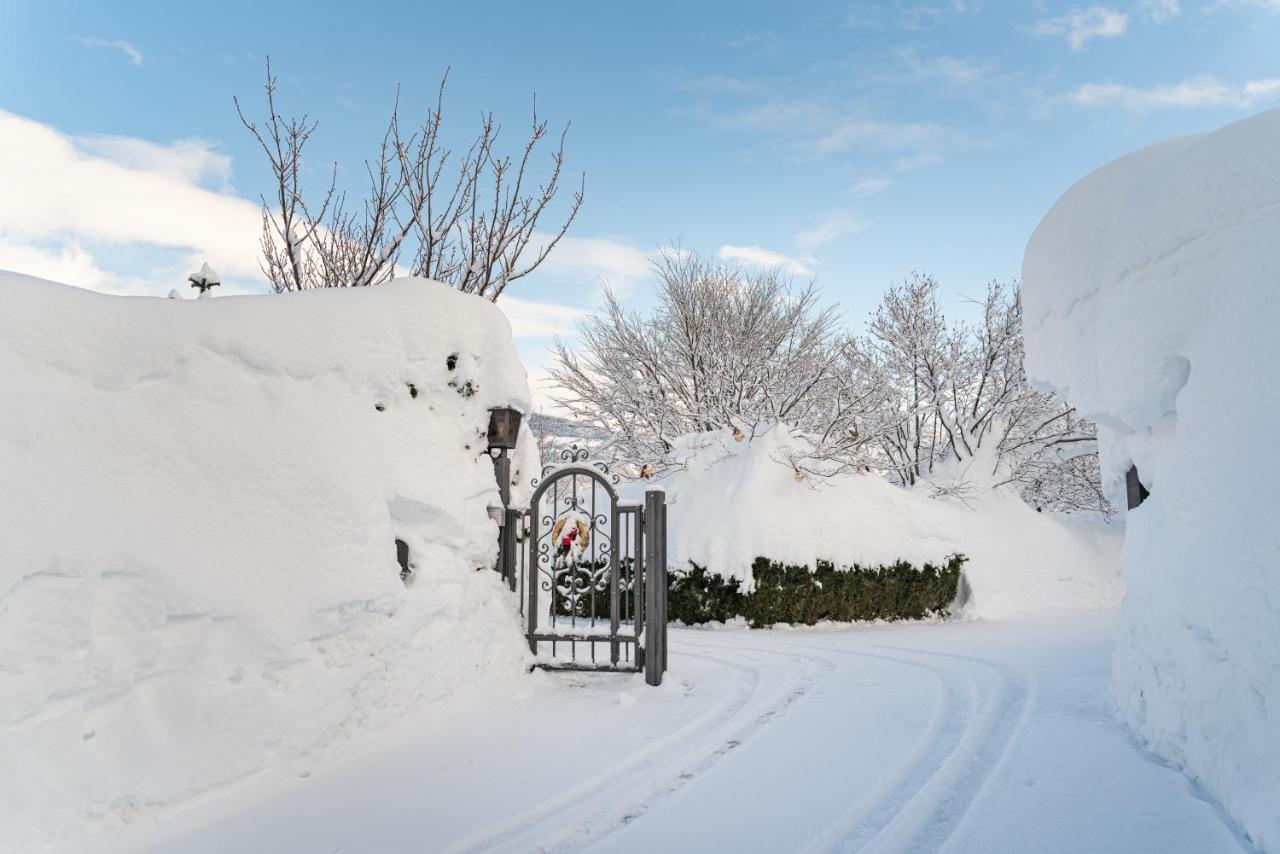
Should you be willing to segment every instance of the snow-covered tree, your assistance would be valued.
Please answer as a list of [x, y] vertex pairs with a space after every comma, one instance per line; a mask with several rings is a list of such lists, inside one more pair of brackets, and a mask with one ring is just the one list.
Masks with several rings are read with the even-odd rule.
[[276, 107], [277, 82], [268, 63], [265, 90], [269, 116], [262, 125], [247, 118], [237, 98], [236, 107], [242, 122], [258, 142], [276, 179], [273, 191], [262, 198], [262, 269], [276, 292], [376, 284], [394, 277], [401, 256], [412, 256], [409, 272], [447, 283], [460, 290], [496, 301], [510, 283], [535, 270], [556, 246], [578, 214], [583, 198], [582, 186], [572, 193], [563, 217], [546, 233], [536, 230], [559, 192], [567, 125], [550, 155], [549, 171], [540, 180], [534, 177], [534, 154], [550, 130], [534, 109], [530, 133], [517, 157], [495, 152], [501, 129], [491, 114], [483, 114], [480, 129], [467, 150], [455, 156], [441, 138], [445, 77], [441, 82], [435, 104], [408, 137], [402, 132], [398, 97], [374, 158], [364, 164], [370, 187], [361, 204], [349, 205], [345, 193], [338, 190], [337, 164], [320, 193], [303, 187], [303, 152], [318, 124], [306, 116], [285, 118]]
[[827, 477], [852, 469], [885, 471], [898, 484], [962, 498], [985, 489], [1012, 485], [1036, 508], [1110, 511], [1099, 485], [1095, 429], [1060, 399], [1031, 387], [1024, 376], [1021, 302], [1017, 287], [991, 283], [974, 322], [950, 322], [941, 310], [937, 280], [917, 274], [890, 288], [861, 336], [843, 334], [835, 308], [822, 306], [815, 286], [796, 288], [776, 271], [749, 271], [707, 261], [692, 253], [669, 250], [655, 264], [659, 304], [647, 315], [627, 310], [608, 288], [603, 311], [581, 322], [578, 348], [557, 341], [552, 376], [560, 390], [560, 402], [577, 418], [601, 425], [608, 438], [605, 450], [617, 459], [657, 474], [680, 461], [671, 454], [679, 437], [724, 429], [743, 441], [774, 428], [793, 432], [779, 460], [803, 476]]
[[828, 473], [854, 464], [869, 439], [860, 434], [855, 417], [869, 407], [864, 399], [878, 393], [868, 378], [849, 372], [857, 357], [840, 333], [837, 310], [822, 305], [816, 286], [796, 287], [777, 271], [748, 271], [703, 259], [695, 253], [673, 250], [662, 253], [653, 266], [658, 284], [658, 306], [646, 315], [625, 309], [614, 292], [606, 288], [604, 310], [580, 323], [581, 345], [575, 349], [557, 340], [552, 377], [560, 389], [559, 402], [577, 417], [598, 422], [610, 433], [609, 450], [616, 459], [659, 472], [673, 462], [668, 455], [679, 436], [725, 429], [744, 441], [778, 425], [805, 433], [812, 447], [789, 462], [797, 471], [816, 470]]
[[[888, 426], [879, 439], [886, 466], [897, 481], [908, 486], [927, 480], [939, 493], [962, 494], [966, 489], [1016, 484], [1034, 506], [1060, 510], [1092, 509], [1109, 512], [1098, 482], [1096, 429], [1055, 396], [1035, 390], [1028, 384], [1024, 370], [1021, 299], [1017, 288], [994, 283], [988, 286], [980, 317], [975, 323], [948, 323], [938, 303], [939, 285], [934, 278], [916, 274], [887, 292], [863, 339], [872, 367], [888, 390], [879, 421]], [[970, 462], [982, 459], [992, 469], [975, 472]]]

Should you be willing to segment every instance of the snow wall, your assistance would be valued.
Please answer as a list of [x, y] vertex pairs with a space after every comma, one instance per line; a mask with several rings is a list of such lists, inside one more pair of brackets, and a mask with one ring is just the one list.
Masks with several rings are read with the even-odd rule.
[[[492, 304], [426, 280], [402, 280], [373, 288], [194, 301], [110, 296], [0, 272], [0, 757], [0, 850], [28, 851], [59, 844], [58, 834], [159, 813], [274, 765], [305, 773], [319, 753], [454, 694], [506, 687], [523, 673], [526, 654], [512, 597], [491, 571], [497, 531], [485, 508], [498, 500], [492, 465], [484, 450], [489, 407], [509, 403], [529, 412], [528, 387], [505, 318]], [[408, 586], [401, 582], [394, 542], [406, 540], [417, 572]], [[537, 455], [526, 432], [517, 461], [536, 472]]]
[[1023, 267], [1028, 371], [1038, 381], [1057, 390], [1100, 424], [1104, 469], [1113, 495], [1121, 495], [1124, 474], [1133, 463], [1151, 496], [1128, 516], [1122, 566], [1128, 584], [1113, 667], [1115, 697], [1123, 717], [1154, 752], [1200, 780], [1264, 850], [1280, 851], [1280, 506], [1275, 491], [1280, 475], [1275, 436], [1280, 407], [1280, 110], [1271, 110], [1207, 134], [1174, 139], [1128, 155], [1081, 180], [1054, 205], [1030, 240]]
[[[751, 565], [757, 555], [792, 564], [812, 565], [821, 558], [840, 564], [940, 563], [950, 554], [961, 553], [970, 558], [963, 571], [970, 592], [962, 614], [974, 617], [1024, 616], [1064, 608], [1116, 606], [1124, 592], [1119, 575], [1120, 525], [1036, 511], [1010, 490], [980, 491], [964, 503], [901, 488], [874, 474], [850, 474], [822, 481], [795, 481], [793, 470], [779, 461], [791, 437], [780, 427], [749, 441], [735, 442], [727, 431], [685, 437], [675, 453], [685, 465], [660, 481], [671, 503], [668, 515], [668, 554], [673, 567], [691, 561], [714, 572], [743, 579], [745, 589], [752, 589]], [[994, 469], [994, 458], [973, 460], [974, 475]], [[628, 496], [637, 500], [645, 484], [629, 484]]]

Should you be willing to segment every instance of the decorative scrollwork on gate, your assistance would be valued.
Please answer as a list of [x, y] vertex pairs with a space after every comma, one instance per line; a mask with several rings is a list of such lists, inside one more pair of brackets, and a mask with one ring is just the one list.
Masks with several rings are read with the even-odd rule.
[[531, 482], [535, 488], [531, 508], [534, 524], [533, 561], [538, 588], [548, 595], [544, 613], [550, 630], [556, 630], [565, 620], [574, 631], [585, 625], [594, 629], [598, 621], [610, 622], [612, 588], [617, 585], [617, 557], [615, 550], [618, 521], [618, 497], [614, 487], [618, 480], [604, 463], [588, 461], [588, 451], [575, 445], [560, 451], [561, 464], [544, 467], [541, 478]]
[[601, 461], [591, 461], [589, 451], [575, 444], [562, 449], [558, 453], [559, 462], [545, 464], [539, 477], [531, 478], [530, 485], [535, 488], [551, 474], [556, 471], [567, 466], [588, 466], [595, 469], [611, 483], [615, 485], [621, 482], [619, 476], [611, 471], [608, 465]]

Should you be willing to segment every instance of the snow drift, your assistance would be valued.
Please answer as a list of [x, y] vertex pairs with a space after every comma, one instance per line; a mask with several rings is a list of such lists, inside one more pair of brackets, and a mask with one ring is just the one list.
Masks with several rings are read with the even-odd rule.
[[1081, 180], [1054, 205], [1031, 239], [1023, 266], [1028, 369], [1033, 378], [1060, 391], [1100, 426], [1104, 470], [1114, 493], [1132, 463], [1151, 497], [1129, 514], [1122, 562], [1128, 586], [1114, 663], [1114, 689], [1122, 715], [1154, 751], [1193, 774], [1234, 814], [1262, 848], [1280, 852], [1280, 525], [1274, 488], [1280, 477], [1274, 434], [1280, 415], [1280, 335], [1280, 112], [1274, 109], [1210, 133], [1167, 141], [1122, 158]]
[[[274, 765], [306, 771], [318, 750], [471, 686], [517, 678], [526, 660], [513, 602], [490, 572], [497, 529], [485, 509], [499, 499], [484, 441], [488, 407], [510, 403], [528, 411], [528, 388], [506, 321], [493, 305], [426, 280], [403, 280], [374, 288], [192, 301], [108, 296], [0, 272], [0, 799], [0, 849], [30, 851], [92, 815], [113, 821], [156, 812]], [[400, 578], [394, 538], [408, 542], [416, 572], [407, 586]], [[528, 436], [519, 461], [537, 466]]]
[[[977, 617], [1025, 615], [1052, 609], [1115, 605], [1123, 594], [1119, 571], [1119, 526], [1034, 511], [1012, 491], [983, 492], [962, 503], [900, 488], [873, 474], [840, 476], [825, 482], [795, 481], [792, 470], [778, 461], [787, 443], [795, 441], [785, 429], [777, 428], [748, 442], [734, 442], [727, 431], [687, 437], [675, 453], [686, 465], [661, 481], [671, 503], [668, 519], [668, 554], [673, 565], [691, 561], [711, 571], [743, 579], [745, 589], [751, 589], [750, 565], [757, 556], [811, 567], [818, 558], [841, 564], [885, 565], [901, 559], [917, 564], [940, 561], [957, 551], [970, 558], [963, 571], [971, 592], [964, 613]], [[975, 469], [994, 466], [994, 460], [982, 458], [971, 461]]]

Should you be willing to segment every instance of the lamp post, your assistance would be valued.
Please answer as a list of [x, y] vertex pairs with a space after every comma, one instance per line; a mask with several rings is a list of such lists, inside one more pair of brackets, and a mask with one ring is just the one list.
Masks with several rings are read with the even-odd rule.
[[516, 520], [520, 514], [510, 508], [511, 466], [509, 452], [516, 447], [522, 415], [519, 411], [508, 407], [490, 409], [490, 418], [487, 437], [489, 453], [493, 461], [501, 498], [502, 508], [490, 508], [499, 524], [499, 556], [497, 568], [511, 590], [515, 589]]
[[507, 508], [510, 503], [510, 460], [508, 452], [516, 448], [517, 441], [522, 415], [519, 411], [508, 407], [499, 407], [489, 410], [490, 417], [487, 437], [489, 453], [493, 460], [503, 507]]

